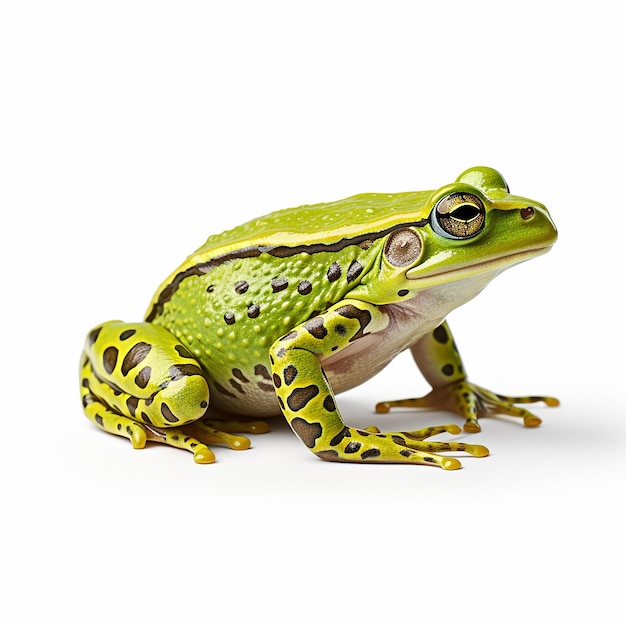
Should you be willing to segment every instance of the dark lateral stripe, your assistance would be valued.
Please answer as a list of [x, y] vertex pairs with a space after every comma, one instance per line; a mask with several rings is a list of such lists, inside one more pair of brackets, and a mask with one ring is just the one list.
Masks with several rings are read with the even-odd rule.
[[258, 257], [265, 252], [277, 258], [285, 258], [303, 253], [313, 254], [321, 252], [338, 252], [349, 246], [361, 244], [366, 241], [373, 241], [384, 237], [397, 229], [412, 227], [424, 227], [428, 222], [428, 218], [417, 222], [398, 224], [377, 233], [364, 234], [351, 238], [344, 238], [334, 243], [328, 244], [315, 244], [296, 246], [257, 246], [244, 248], [222, 255], [217, 256], [205, 262], [197, 264], [177, 274], [169, 285], [164, 288], [155, 304], [146, 317], [146, 321], [151, 321], [158, 315], [162, 313], [165, 303], [169, 302], [183, 280], [191, 276], [198, 276], [206, 274], [222, 264], [234, 259]]

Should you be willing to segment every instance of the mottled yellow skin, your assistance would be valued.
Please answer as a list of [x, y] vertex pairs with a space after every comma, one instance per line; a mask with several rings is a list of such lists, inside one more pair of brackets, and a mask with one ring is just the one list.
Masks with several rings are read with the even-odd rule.
[[553, 406], [558, 401], [547, 397], [510, 398], [494, 394], [468, 381], [445, 318], [449, 312], [475, 296], [503, 269], [549, 250], [557, 233], [546, 209], [539, 203], [510, 194], [504, 179], [493, 169], [481, 167], [467, 170], [453, 183], [435, 191], [392, 194], [363, 194], [335, 202], [281, 210], [210, 238], [161, 284], [141, 323], [106, 322], [88, 333], [81, 370], [82, 397], [87, 416], [104, 430], [128, 437], [137, 448], [152, 440], [191, 450], [197, 462], [210, 463], [215, 457], [207, 444], [218, 443], [241, 449], [249, 447], [249, 439], [230, 432], [266, 432], [266, 424], [252, 419], [282, 413], [303, 443], [322, 460], [417, 463], [454, 469], [460, 466], [458, 460], [437, 453], [460, 450], [479, 457], [488, 454], [483, 446], [454, 442], [424, 442], [427, 437], [443, 432], [461, 432], [455, 425], [404, 432], [380, 433], [377, 428], [357, 429], [344, 425], [334, 394], [367, 381], [406, 348], [434, 390], [424, 398], [379, 403], [376, 411], [384, 413], [394, 406], [445, 408], [464, 416], [466, 432], [479, 431], [478, 417], [498, 413], [519, 416], [531, 427], [541, 420], [513, 404], [541, 400]]

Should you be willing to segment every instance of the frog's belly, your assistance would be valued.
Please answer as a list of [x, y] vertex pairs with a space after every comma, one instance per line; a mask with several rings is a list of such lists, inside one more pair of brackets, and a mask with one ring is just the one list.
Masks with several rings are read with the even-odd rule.
[[[400, 311], [388, 308], [389, 323], [385, 329], [362, 337], [346, 348], [328, 357], [319, 359], [334, 392], [339, 393], [358, 386], [377, 374], [398, 354], [411, 346], [427, 333], [431, 331], [441, 322], [441, 318], [433, 319], [427, 318], [412, 311]], [[236, 385], [241, 391], [229, 390], [225, 396], [223, 387], [210, 383], [213, 387], [211, 405], [223, 412], [249, 416], [267, 417], [281, 414], [277, 399], [272, 387], [268, 384], [257, 386], [250, 384]]]
[[[394, 316], [390, 316], [390, 324], [383, 330], [363, 337], [343, 350], [327, 358], [320, 359], [326, 375], [334, 392], [340, 393], [364, 383], [383, 369], [398, 354], [412, 345], [424, 335], [434, 329], [441, 320], [414, 320], [410, 323], [400, 324]], [[224, 412], [250, 416], [268, 417], [281, 414], [276, 396], [271, 386], [238, 385], [246, 393], [228, 392], [228, 397], [224, 397], [223, 387], [216, 386], [212, 391], [212, 406]]]
[[[346, 348], [320, 360], [333, 391], [339, 393], [360, 385], [380, 372], [394, 357], [414, 344], [437, 327], [453, 309], [469, 300], [482, 290], [495, 273], [486, 273], [466, 280], [425, 290], [409, 301], [399, 304], [380, 306], [381, 313], [388, 317], [387, 327], [375, 333], [366, 334]], [[249, 386], [245, 394], [229, 394], [228, 399], [218, 393], [211, 396], [216, 400], [213, 405], [225, 412], [251, 416], [269, 416], [281, 414], [274, 390], [268, 385], [264, 385], [264, 389]]]

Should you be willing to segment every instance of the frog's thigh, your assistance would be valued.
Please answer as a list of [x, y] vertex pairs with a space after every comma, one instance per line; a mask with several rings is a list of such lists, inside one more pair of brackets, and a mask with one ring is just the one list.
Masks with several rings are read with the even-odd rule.
[[146, 323], [128, 324], [120, 322], [108, 322], [91, 331], [87, 338], [81, 370], [81, 383], [83, 403], [87, 417], [106, 431], [128, 437], [135, 447], [144, 447], [146, 439], [158, 441], [193, 451], [195, 460], [205, 462], [207, 447], [188, 436], [179, 428], [202, 417], [208, 407], [209, 391], [203, 372], [191, 354], [166, 329]]

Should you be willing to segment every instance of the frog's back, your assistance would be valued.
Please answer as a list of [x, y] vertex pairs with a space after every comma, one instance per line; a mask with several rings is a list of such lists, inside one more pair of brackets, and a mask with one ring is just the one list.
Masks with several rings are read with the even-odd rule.
[[346, 256], [341, 253], [352, 246], [367, 247], [378, 234], [382, 235], [400, 224], [415, 223], [427, 216], [421, 214], [431, 192], [380, 193], [367, 193], [355, 195], [338, 201], [296, 207], [276, 211], [220, 233], [209, 236], [205, 243], [192, 254], [160, 285], [146, 313], [146, 320], [153, 321], [161, 314], [164, 305], [179, 288], [182, 282], [191, 276], [206, 274], [226, 265], [230, 270], [234, 269], [232, 262], [260, 257], [293, 258], [301, 254], [315, 256], [320, 259], [323, 254], [327, 263], [334, 255]]
[[206, 259], [253, 246], [264, 247], [285, 246], [296, 247], [307, 243], [326, 245], [352, 237], [359, 233], [383, 231], [399, 223], [416, 221], [424, 217], [419, 212], [432, 192], [407, 192], [395, 194], [375, 193], [358, 194], [338, 201], [308, 205], [275, 211], [264, 216], [250, 221], [219, 234], [211, 235], [203, 245], [191, 255], [184, 265], [196, 262], [199, 257]]

